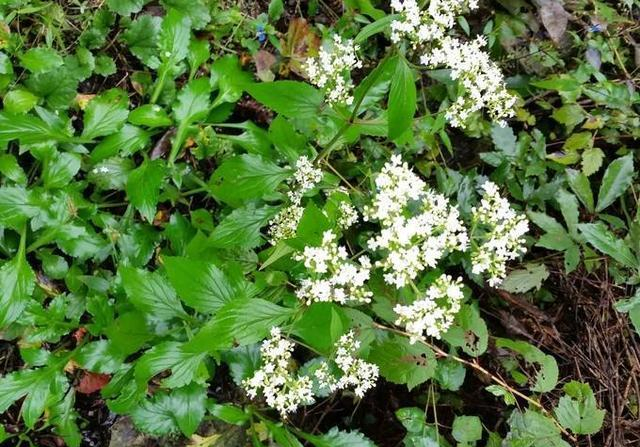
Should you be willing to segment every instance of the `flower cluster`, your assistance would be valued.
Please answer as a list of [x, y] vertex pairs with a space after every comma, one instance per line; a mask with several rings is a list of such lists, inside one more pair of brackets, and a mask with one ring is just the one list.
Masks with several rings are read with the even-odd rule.
[[290, 189], [287, 195], [291, 203], [280, 211], [269, 223], [270, 226], [268, 231], [270, 244], [275, 245], [280, 241], [295, 237], [298, 225], [305, 209], [301, 205], [303, 195], [314, 188], [322, 179], [323, 174], [321, 170], [314, 167], [310, 160], [305, 156], [301, 156], [296, 163], [296, 170], [290, 183]]
[[379, 369], [377, 365], [365, 361], [357, 357], [356, 354], [360, 347], [360, 342], [356, 340], [353, 331], [350, 331], [338, 340], [334, 361], [341, 371], [342, 375], [334, 385], [332, 390], [337, 389], [353, 388], [354, 392], [358, 397], [362, 398], [366, 392], [374, 386], [379, 376]]
[[419, 46], [426, 47], [420, 62], [430, 68], [450, 68], [452, 79], [457, 80], [464, 90], [445, 115], [453, 127], [464, 127], [471, 114], [486, 107], [491, 118], [500, 125], [505, 126], [505, 119], [514, 115], [513, 109], [516, 99], [506, 89], [503, 76], [499, 68], [483, 49], [486, 45], [485, 37], [480, 36], [471, 42], [463, 42], [446, 34], [455, 24], [455, 17], [467, 9], [475, 9], [478, 5], [477, 0], [430, 0], [428, 8], [422, 12], [416, 0], [392, 0], [391, 5], [393, 11], [399, 14], [399, 18], [391, 23], [391, 40], [396, 43], [406, 38], [415, 49]]
[[322, 245], [318, 247], [305, 247], [304, 251], [293, 258], [299, 261], [303, 261], [305, 266], [313, 277], [303, 279], [296, 293], [297, 297], [309, 304], [316, 302], [336, 302], [342, 304], [353, 302], [368, 303], [372, 294], [364, 286], [370, 275], [371, 264], [367, 256], [359, 257], [359, 264], [349, 261], [346, 248], [337, 244], [337, 236], [331, 231], [326, 231], [323, 235]]
[[486, 44], [485, 36], [480, 36], [471, 42], [462, 42], [456, 38], [445, 37], [439, 45], [421, 57], [421, 63], [431, 68], [446, 67], [451, 70], [451, 79], [458, 80], [465, 93], [459, 96], [446, 113], [447, 118], [453, 127], [463, 127], [471, 114], [485, 107], [492, 119], [502, 126], [506, 125], [505, 119], [514, 115], [513, 108], [517, 99], [506, 90], [504, 79], [499, 67], [492, 61], [487, 53], [482, 49]]
[[[480, 243], [471, 253], [472, 271], [475, 274], [487, 273], [489, 277], [489, 285], [494, 286], [499, 285], [506, 275], [506, 262], [515, 259], [526, 251], [524, 236], [528, 230], [528, 222], [525, 216], [512, 209], [508, 200], [500, 196], [497, 185], [487, 180], [482, 186], [484, 193], [479, 206], [472, 209], [472, 223], [481, 232]], [[476, 235], [474, 231], [474, 240]]]
[[349, 203], [344, 201], [340, 203], [338, 211], [337, 225], [342, 229], [346, 229], [350, 227], [355, 224], [358, 220], [359, 216], [357, 210]]
[[380, 221], [381, 232], [368, 241], [369, 248], [382, 251], [385, 256], [374, 265], [385, 270], [384, 278], [386, 282], [399, 288], [406, 285], [428, 267], [433, 268], [449, 252], [455, 250], [467, 250], [468, 236], [457, 207], [451, 205], [446, 197], [433, 191], [397, 156], [393, 156], [376, 178], [375, 183], [377, 190], [372, 205], [365, 208], [365, 219]]
[[427, 290], [424, 297], [417, 300], [410, 305], [395, 305], [394, 312], [399, 316], [395, 324], [403, 326], [410, 335], [411, 344], [425, 336], [438, 338], [450, 328], [459, 310], [464, 297], [462, 290], [461, 277], [454, 280], [448, 275], [441, 275]]
[[466, 9], [475, 9], [479, 6], [477, 0], [431, 0], [426, 11], [422, 12], [416, 0], [391, 0], [391, 7], [393, 12], [399, 15], [399, 19], [395, 20], [391, 23], [391, 40], [395, 43], [407, 38], [415, 48], [419, 45], [444, 38], [446, 31], [454, 26], [456, 16]]
[[271, 337], [263, 342], [261, 347], [262, 367], [255, 372], [253, 376], [242, 383], [250, 398], [255, 398], [261, 389], [268, 405], [276, 409], [284, 418], [288, 414], [296, 411], [299, 406], [313, 403], [312, 380], [307, 376], [296, 376], [289, 369], [294, 344], [283, 337], [279, 328], [272, 328]]
[[318, 57], [308, 60], [305, 68], [311, 82], [325, 91], [326, 99], [329, 104], [344, 103], [348, 105], [353, 104], [353, 98], [351, 94], [353, 84], [350, 78], [350, 72], [355, 68], [359, 68], [363, 65], [356, 55], [358, 48], [350, 39], [343, 39], [337, 34], [333, 36], [331, 48], [321, 48]]

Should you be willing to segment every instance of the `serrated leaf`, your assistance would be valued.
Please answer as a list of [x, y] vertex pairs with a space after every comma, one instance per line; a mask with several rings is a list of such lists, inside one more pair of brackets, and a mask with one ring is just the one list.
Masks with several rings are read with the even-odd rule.
[[518, 341], [502, 338], [496, 338], [496, 346], [499, 348], [507, 348], [521, 355], [528, 364], [535, 364], [537, 368], [537, 372], [534, 381], [531, 385], [531, 390], [535, 392], [548, 392], [554, 389], [558, 381], [558, 367], [554, 357], [547, 355], [535, 346], [523, 341]]
[[627, 155], [619, 158], [610, 163], [605, 172], [603, 178], [599, 191], [596, 212], [602, 211], [610, 205], [627, 190], [633, 181], [634, 173], [633, 153]]
[[381, 375], [390, 382], [400, 384], [405, 384], [411, 389], [433, 377], [436, 369], [436, 362], [435, 355], [432, 350], [421, 344], [410, 344], [408, 338], [393, 336], [379, 343], [374, 343], [371, 347], [368, 360], [378, 365]]
[[452, 426], [452, 435], [459, 443], [474, 443], [482, 438], [482, 425], [480, 419], [476, 416], [456, 416]]
[[92, 99], [87, 106], [84, 116], [84, 127], [82, 137], [86, 139], [91, 140], [97, 137], [111, 134], [119, 130], [126, 121], [128, 114], [128, 96], [123, 90], [117, 89], [111, 89]]
[[599, 170], [602, 165], [605, 154], [600, 148], [594, 147], [590, 147], [585, 150], [582, 154], [581, 163], [582, 167], [582, 171], [586, 176], [590, 176]]
[[301, 318], [297, 320], [293, 326], [293, 332], [299, 337], [308, 345], [325, 355], [329, 355], [333, 350], [337, 341], [346, 331], [348, 327], [349, 321], [343, 310], [332, 303], [322, 303], [318, 302], [311, 305], [304, 313]]
[[638, 261], [625, 241], [616, 237], [613, 233], [609, 231], [603, 223], [599, 222], [591, 224], [579, 224], [578, 227], [580, 232], [588, 243], [601, 252], [609, 256], [619, 262], [623, 265], [630, 268], [638, 268]]
[[214, 172], [209, 182], [212, 195], [222, 201], [236, 207], [249, 200], [262, 197], [275, 191], [281, 182], [291, 175], [291, 170], [282, 168], [268, 161], [257, 155], [245, 154], [227, 160], [218, 168]]
[[80, 169], [81, 165], [80, 155], [66, 152], [56, 152], [46, 160], [42, 174], [44, 185], [46, 189], [63, 188], [69, 184]]
[[171, 370], [172, 374], [162, 380], [164, 386], [170, 388], [185, 386], [195, 381], [201, 381], [207, 377], [204, 377], [207, 372], [203, 362], [206, 356], [206, 353], [195, 352], [186, 348], [184, 344], [173, 342], [163, 342], [146, 351], [135, 363], [134, 377], [140, 386], [145, 387], [147, 382], [153, 377], [164, 371]]
[[251, 204], [235, 210], [221, 221], [214, 229], [209, 238], [209, 243], [212, 247], [229, 249], [233, 248], [250, 249], [260, 246], [263, 240], [260, 231], [277, 212], [278, 207], [265, 207], [257, 208]]
[[595, 434], [601, 429], [606, 412], [598, 408], [593, 392], [588, 384], [584, 384], [576, 381], [570, 381], [563, 388], [567, 395], [561, 397], [556, 408], [554, 409], [554, 413], [558, 421], [563, 427], [572, 431], [573, 433], [583, 435]]
[[21, 239], [19, 250], [15, 257], [0, 267], [0, 328], [3, 328], [18, 319], [24, 310], [30, 298], [35, 286], [35, 276], [25, 257], [25, 236], [23, 235]]
[[145, 4], [149, 0], [107, 0], [107, 5], [109, 9], [123, 16], [128, 16], [134, 13], [140, 12]]
[[165, 278], [157, 272], [149, 272], [143, 271], [129, 267], [121, 267], [119, 271], [122, 279], [123, 286], [131, 302], [135, 307], [144, 312], [148, 312], [150, 316], [156, 317], [162, 319], [170, 319], [176, 317], [184, 318], [186, 314], [174, 290]]
[[375, 447], [375, 444], [361, 433], [357, 431], [340, 431], [337, 427], [333, 427], [326, 433], [317, 437], [304, 436], [316, 447]]
[[148, 222], [152, 222], [154, 218], [159, 197], [159, 193], [164, 179], [165, 171], [165, 166], [163, 160], [145, 160], [139, 167], [130, 173], [126, 186], [127, 197], [132, 204]]
[[569, 185], [573, 191], [589, 212], [594, 213], [594, 199], [589, 180], [584, 174], [579, 171], [571, 169], [567, 169], [566, 172]]
[[394, 75], [391, 79], [388, 107], [388, 137], [393, 140], [401, 136], [407, 130], [411, 128], [416, 109], [416, 90], [414, 74], [404, 57], [397, 56], [396, 58]]
[[69, 134], [67, 130], [46, 122], [39, 118], [29, 115], [16, 115], [5, 112], [0, 112], [0, 145], [6, 145], [9, 141], [18, 140], [24, 144], [38, 143], [53, 140], [51, 141], [70, 142], [74, 138]]
[[122, 35], [122, 39], [127, 45], [128, 50], [143, 63], [150, 68], [155, 69], [159, 67], [160, 63], [158, 45], [158, 37], [162, 20], [161, 18], [145, 14], [140, 16], [129, 25]]
[[174, 64], [185, 59], [188, 53], [188, 47], [191, 34], [191, 21], [185, 14], [175, 9], [170, 9], [162, 21], [158, 42], [160, 57], [164, 64]]
[[64, 62], [62, 58], [54, 49], [45, 47], [38, 47], [27, 50], [24, 54], [20, 56], [20, 62], [22, 66], [33, 73], [47, 72], [61, 66]]
[[170, 281], [182, 300], [191, 307], [202, 313], [214, 313], [225, 304], [234, 299], [241, 299], [246, 297], [246, 293], [238, 284], [231, 281], [224, 272], [213, 264], [184, 258], [172, 257], [165, 257], [164, 263]]
[[544, 264], [526, 264], [524, 269], [519, 269], [511, 271], [504, 280], [500, 286], [500, 288], [512, 293], [525, 293], [534, 289], [539, 290], [544, 282], [549, 276], [549, 272]]
[[160, 436], [181, 431], [186, 436], [193, 434], [204, 416], [206, 397], [206, 392], [203, 386], [193, 384], [186, 387], [176, 389], [168, 393], [158, 393], [151, 399], [145, 400], [131, 412], [131, 417], [138, 428], [145, 432], [153, 435]]
[[306, 119], [315, 118], [318, 114], [323, 100], [323, 96], [321, 92], [310, 85], [302, 82], [286, 80], [273, 82], [253, 84], [247, 87], [247, 92], [258, 101], [276, 112], [286, 117]]
[[4, 108], [6, 112], [17, 114], [25, 113], [31, 110], [38, 102], [38, 97], [29, 91], [22, 89], [15, 89], [6, 93], [3, 99]]
[[507, 445], [533, 447], [570, 447], [570, 445], [562, 439], [559, 427], [555, 424], [553, 420], [532, 410], [527, 409], [523, 414], [519, 409], [514, 410], [509, 419], [510, 430], [505, 440]]

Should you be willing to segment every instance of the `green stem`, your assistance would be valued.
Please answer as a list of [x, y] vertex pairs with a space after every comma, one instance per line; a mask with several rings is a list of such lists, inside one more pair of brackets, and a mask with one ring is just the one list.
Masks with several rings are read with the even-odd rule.
[[166, 76], [168, 71], [166, 67], [163, 66], [157, 79], [150, 101], [151, 104], [155, 104], [157, 101], [164, 87], [166, 80]]

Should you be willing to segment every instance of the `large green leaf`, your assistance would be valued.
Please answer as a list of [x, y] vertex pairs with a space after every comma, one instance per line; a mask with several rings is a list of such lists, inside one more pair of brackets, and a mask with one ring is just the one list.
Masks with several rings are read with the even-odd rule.
[[210, 180], [210, 188], [212, 193], [217, 199], [236, 207], [248, 200], [259, 198], [274, 191], [282, 181], [291, 175], [291, 171], [280, 167], [273, 163], [267, 161], [258, 155], [244, 154], [225, 161], [213, 174]]
[[514, 410], [509, 419], [510, 431], [505, 439], [506, 445], [510, 446], [535, 447], [570, 447], [570, 445], [561, 438], [560, 429], [553, 420], [533, 410], [526, 409], [523, 414], [519, 409]]
[[149, 316], [164, 319], [169, 319], [175, 317], [185, 317], [186, 314], [174, 290], [165, 278], [157, 272], [148, 272], [128, 267], [121, 267], [119, 271], [122, 279], [123, 286], [130, 300], [135, 307], [144, 312], [148, 312]]
[[599, 190], [596, 211], [600, 212], [610, 205], [627, 190], [633, 181], [634, 174], [633, 153], [627, 155], [615, 160], [607, 167]]
[[416, 109], [416, 91], [414, 74], [404, 57], [396, 56], [395, 71], [393, 76], [391, 82], [388, 106], [388, 138], [395, 139], [399, 137], [408, 129], [412, 126], [413, 119]]
[[126, 187], [127, 196], [132, 204], [148, 222], [152, 222], [154, 218], [160, 190], [164, 179], [165, 171], [165, 166], [162, 160], [149, 160], [147, 159], [136, 169], [130, 172]]
[[420, 343], [410, 344], [407, 338], [394, 335], [380, 342], [374, 343], [369, 354], [368, 360], [378, 365], [381, 375], [390, 382], [400, 384], [405, 384], [411, 389], [433, 377], [436, 369], [436, 359], [432, 350]]
[[265, 338], [272, 327], [282, 325], [292, 317], [295, 310], [283, 307], [262, 299], [238, 299], [228, 303], [219, 310], [212, 321], [205, 326], [187, 345], [187, 349], [202, 352], [206, 352], [229, 348], [234, 345], [240, 346], [258, 342]]
[[164, 262], [170, 282], [176, 290], [181, 299], [189, 306], [203, 313], [214, 313], [225, 304], [233, 299], [244, 298], [246, 294], [239, 284], [235, 283], [227, 277], [223, 271], [211, 263], [176, 257], [165, 257]]
[[17, 320], [24, 310], [34, 289], [35, 281], [35, 276], [25, 257], [25, 235], [23, 234], [18, 252], [14, 258], [0, 267], [0, 329]]
[[274, 207], [265, 207], [257, 208], [251, 204], [235, 210], [227, 216], [216, 226], [209, 239], [209, 243], [212, 247], [221, 248], [232, 248], [251, 249], [260, 245], [263, 241], [260, 231], [277, 212], [278, 208]]
[[266, 83], [257, 83], [247, 87], [247, 92], [258, 101], [280, 114], [288, 117], [306, 119], [317, 117], [323, 100], [322, 93], [310, 85], [302, 82], [286, 80]]
[[535, 380], [530, 389], [536, 392], [548, 392], [554, 389], [558, 380], [558, 367], [556, 361], [552, 356], [544, 354], [540, 349], [524, 341], [518, 341], [502, 338], [496, 338], [496, 346], [499, 348], [507, 348], [521, 355], [528, 364], [535, 364], [538, 370], [535, 376]]
[[168, 64], [172, 65], [186, 58], [188, 51], [188, 47], [191, 34], [190, 28], [191, 22], [189, 18], [181, 12], [175, 9], [170, 9], [162, 21], [159, 38], [159, 43], [160, 57], [165, 65]]
[[638, 261], [625, 241], [616, 237], [613, 233], [609, 231], [603, 223], [597, 222], [598, 223], [578, 224], [579, 231], [588, 243], [601, 252], [609, 256], [619, 262], [623, 265], [630, 268], [638, 268]]
[[33, 190], [29, 190], [21, 186], [13, 187], [0, 187], [0, 225], [19, 230], [26, 221], [39, 213], [40, 209], [35, 196]]
[[140, 386], [146, 386], [146, 384], [151, 378], [164, 371], [172, 370], [171, 376], [164, 378], [162, 382], [165, 387], [172, 388], [180, 387], [191, 383], [195, 381], [202, 381], [209, 377], [203, 361], [206, 357], [206, 353], [196, 352], [186, 349], [184, 344], [173, 342], [165, 342], [156, 345], [145, 353], [136, 361], [134, 373], [136, 380]]
[[142, 62], [149, 67], [154, 69], [159, 67], [160, 63], [158, 45], [158, 39], [162, 18], [145, 14], [139, 16], [136, 20], [132, 21], [122, 35], [122, 39], [127, 45], [128, 50]]
[[37, 143], [50, 140], [64, 142], [71, 142], [73, 138], [66, 129], [48, 123], [39, 118], [29, 115], [20, 114], [16, 115], [5, 112], [0, 112], [0, 145], [4, 145], [12, 140], [18, 140], [24, 144]]
[[570, 430], [576, 434], [584, 435], [595, 434], [601, 429], [606, 411], [597, 408], [597, 404], [593, 392], [588, 384], [582, 383], [576, 381], [572, 381], [564, 385], [563, 389], [567, 395], [561, 397], [556, 408], [554, 409], [554, 413], [559, 423], [565, 428]]
[[84, 116], [84, 127], [82, 137], [88, 140], [91, 140], [97, 137], [109, 135], [119, 130], [126, 121], [128, 114], [128, 96], [123, 90], [117, 89], [111, 89], [92, 99], [87, 106]]
[[314, 303], [305, 311], [302, 317], [295, 322], [293, 329], [294, 334], [299, 337], [308, 345], [325, 355], [329, 355], [333, 350], [338, 339], [345, 333], [349, 323], [349, 319], [340, 307], [332, 303]]

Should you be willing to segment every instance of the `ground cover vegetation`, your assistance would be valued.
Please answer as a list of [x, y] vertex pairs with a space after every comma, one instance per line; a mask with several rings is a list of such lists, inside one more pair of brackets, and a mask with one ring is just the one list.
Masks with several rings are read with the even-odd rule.
[[0, 436], [2, 446], [303, 446], [541, 447], [639, 445], [640, 349], [640, 223], [638, 181], [640, 10], [638, 1], [322, 0], [89, 0], [5, 0], [0, 3]]

